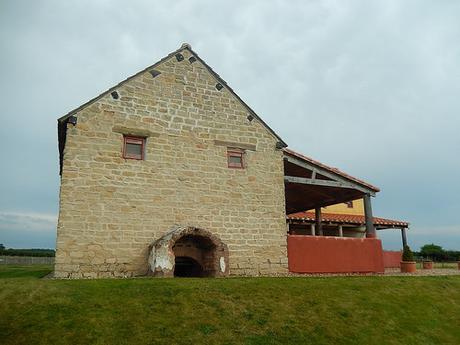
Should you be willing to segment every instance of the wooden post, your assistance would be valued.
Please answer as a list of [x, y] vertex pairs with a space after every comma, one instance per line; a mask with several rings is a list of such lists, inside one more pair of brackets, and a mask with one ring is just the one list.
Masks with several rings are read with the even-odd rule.
[[339, 225], [338, 229], [339, 231], [339, 237], [343, 237], [343, 229], [342, 225]]
[[373, 219], [371, 203], [371, 197], [369, 194], [365, 194], [363, 198], [364, 202], [365, 219], [366, 227], [366, 237], [370, 238], [374, 238], [376, 237], [374, 224], [373, 223]]
[[317, 235], [315, 233], [315, 224], [310, 224], [311, 235], [313, 236]]
[[406, 245], [407, 247], [407, 241], [406, 230], [405, 228], [401, 228], [402, 241], [403, 245], [403, 250]]
[[315, 215], [316, 225], [317, 233], [320, 235], [318, 236], [323, 236], [322, 221], [321, 208], [319, 207], [315, 209]]

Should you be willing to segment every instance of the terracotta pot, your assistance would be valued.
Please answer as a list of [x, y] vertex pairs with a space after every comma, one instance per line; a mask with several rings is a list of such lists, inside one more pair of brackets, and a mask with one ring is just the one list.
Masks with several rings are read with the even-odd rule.
[[401, 272], [404, 273], [412, 273], [416, 271], [416, 262], [414, 261], [402, 261], [400, 262], [401, 268]]
[[433, 269], [433, 262], [431, 261], [423, 261], [423, 269]]

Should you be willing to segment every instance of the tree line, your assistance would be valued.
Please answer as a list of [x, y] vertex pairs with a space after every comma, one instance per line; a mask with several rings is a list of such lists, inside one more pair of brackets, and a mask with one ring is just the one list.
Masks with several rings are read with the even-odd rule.
[[55, 250], [51, 249], [35, 249], [37, 248], [29, 249], [16, 249], [8, 248], [8, 249], [2, 244], [0, 244], [0, 256], [20, 256], [41, 257], [54, 257], [55, 255]]
[[414, 252], [414, 256], [419, 259], [430, 259], [434, 261], [443, 262], [456, 261], [460, 260], [460, 251], [450, 250], [444, 250], [441, 246], [433, 244], [426, 244], [420, 248], [420, 252]]

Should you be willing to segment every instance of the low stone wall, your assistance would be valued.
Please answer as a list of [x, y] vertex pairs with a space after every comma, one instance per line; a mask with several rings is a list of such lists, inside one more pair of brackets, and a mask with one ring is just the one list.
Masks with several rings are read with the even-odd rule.
[[37, 257], [17, 256], [0, 256], [0, 265], [4, 264], [13, 265], [53, 265], [54, 263], [54, 257]]
[[333, 237], [290, 235], [288, 237], [288, 261], [289, 271], [295, 273], [383, 273], [384, 269], [382, 245], [379, 239], [371, 238], [359, 239], [353, 238]]
[[402, 257], [402, 252], [400, 251], [383, 251], [383, 255], [384, 267], [387, 268], [400, 268], [400, 264]]

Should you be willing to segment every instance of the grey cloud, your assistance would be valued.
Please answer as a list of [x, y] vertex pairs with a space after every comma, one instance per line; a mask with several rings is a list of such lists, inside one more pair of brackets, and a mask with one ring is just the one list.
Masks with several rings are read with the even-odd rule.
[[[374, 202], [374, 213], [383, 217], [403, 219], [412, 222], [411, 238], [416, 240], [419, 229], [434, 228], [431, 242], [436, 242], [448, 228], [458, 226], [460, 184], [454, 182], [460, 173], [460, 162], [455, 156], [460, 151], [459, 128], [460, 53], [458, 17], [460, 3], [432, 1], [236, 1], [232, 2], [198, 1], [65, 1], [1, 2], [0, 7], [0, 97], [2, 102], [0, 136], [0, 153], [7, 164], [0, 172], [0, 211], [57, 214], [58, 192], [56, 118], [179, 47], [186, 40], [291, 147], [379, 186], [383, 189]], [[453, 243], [460, 248], [460, 237], [449, 231]]]
[[53, 214], [24, 213], [0, 212], [0, 243], [2, 243], [9, 248], [55, 248], [55, 243], [57, 216]]

